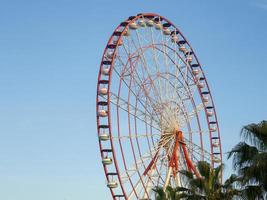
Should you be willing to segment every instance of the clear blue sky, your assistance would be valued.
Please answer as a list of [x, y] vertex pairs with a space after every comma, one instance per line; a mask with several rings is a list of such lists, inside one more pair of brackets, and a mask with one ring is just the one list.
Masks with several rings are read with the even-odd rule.
[[[223, 144], [223, 151], [226, 152], [239, 141], [239, 132], [242, 125], [267, 119], [267, 108], [266, 104], [267, 94], [267, 0], [179, 0], [134, 1], [108, 0], [48, 0], [44, 1], [32, 0], [0, 0], [0, 200], [60, 200], [111, 199], [106, 186], [100, 159], [96, 133], [95, 106], [96, 83], [100, 58], [108, 38], [117, 24], [129, 16], [142, 12], [154, 12], [165, 16], [181, 29], [194, 48], [203, 66], [214, 96], [220, 124]], [[225, 160], [230, 173], [231, 163]]]

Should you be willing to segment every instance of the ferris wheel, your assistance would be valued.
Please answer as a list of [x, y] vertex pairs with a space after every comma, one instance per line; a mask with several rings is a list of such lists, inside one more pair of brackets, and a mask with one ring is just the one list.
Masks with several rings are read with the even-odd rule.
[[119, 24], [108, 40], [101, 62], [98, 78], [96, 103], [97, 117], [97, 125], [101, 157], [108, 188], [109, 188], [113, 199], [124, 199], [128, 200], [135, 199], [150, 199], [154, 196], [152, 189], [159, 185], [165, 189], [169, 184], [173, 187], [186, 185], [180, 170], [188, 170], [192, 172], [198, 177], [200, 176], [195, 166], [197, 161], [207, 161], [214, 167], [221, 165], [222, 158], [221, 142], [218, 123], [211, 93], [208, 83], [197, 57], [191, 46], [179, 29], [172, 24], [169, 20], [159, 15], [150, 13], [143, 13], [131, 17]]

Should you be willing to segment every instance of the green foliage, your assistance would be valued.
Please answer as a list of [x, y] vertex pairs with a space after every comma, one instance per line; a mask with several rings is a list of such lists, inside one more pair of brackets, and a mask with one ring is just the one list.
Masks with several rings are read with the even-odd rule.
[[167, 200], [167, 195], [163, 189], [162, 187], [155, 187], [157, 188], [153, 188], [153, 190], [155, 193], [155, 200]]
[[201, 161], [197, 163], [197, 168], [202, 178], [195, 177], [193, 173], [185, 170], [180, 172], [184, 178], [184, 182], [188, 184], [183, 187], [179, 187], [173, 188], [167, 186], [165, 194], [163, 188], [153, 189], [156, 193], [156, 200], [221, 200], [223, 199], [228, 200], [238, 196], [242, 192], [235, 188], [234, 185], [240, 179], [235, 175], [230, 176], [230, 178], [226, 180], [224, 184], [221, 184], [221, 174], [223, 169], [223, 165], [213, 169], [208, 162]]
[[176, 189], [169, 186], [167, 186], [165, 192], [162, 187], [157, 187], [152, 190], [155, 192], [156, 195], [155, 198], [157, 200], [177, 200], [181, 199], [179, 197]]
[[250, 124], [242, 128], [241, 132], [241, 136], [243, 141], [236, 145], [228, 154], [228, 158], [233, 157], [233, 167], [241, 178], [241, 181], [243, 189], [243, 199], [262, 199], [267, 198], [267, 121], [263, 121], [258, 124]]
[[186, 172], [182, 171], [186, 179], [188, 191], [184, 192], [182, 192], [183, 196], [183, 199], [195, 199], [212, 200], [231, 199], [240, 194], [240, 191], [237, 189], [235, 189], [234, 185], [238, 180], [237, 176], [234, 175], [230, 176], [230, 178], [226, 180], [224, 184], [221, 183], [221, 175], [224, 167], [225, 166], [221, 165], [216, 168], [215, 169], [211, 168], [210, 164], [204, 161], [201, 161], [197, 163], [197, 168], [202, 178], [192, 177], [192, 175], [188, 176], [188, 172]]

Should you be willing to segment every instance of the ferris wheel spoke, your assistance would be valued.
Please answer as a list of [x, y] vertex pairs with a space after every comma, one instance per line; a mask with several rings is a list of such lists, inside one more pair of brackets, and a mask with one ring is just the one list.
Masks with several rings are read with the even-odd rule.
[[173, 82], [177, 80], [174, 79], [178, 78], [178, 77], [172, 74], [173, 77], [169, 80], [171, 85], [172, 85], [175, 91], [174, 93], [173, 91], [173, 97], [174, 95], [173, 99], [176, 99], [177, 96], [179, 96], [179, 99], [184, 100], [185, 100], [189, 99], [186, 91], [183, 90], [185, 90], [184, 87], [185, 87], [179, 80], [177, 83]]
[[117, 54], [119, 55], [116, 55], [116, 62], [115, 60], [113, 69], [115, 73], [118, 77], [120, 79], [122, 79], [128, 75], [127, 72], [129, 73], [129, 66], [128, 68], [129, 62], [129, 61], [128, 57], [126, 61], [125, 61], [122, 56], [122, 55]]
[[[171, 152], [173, 151], [174, 141], [173, 141], [169, 144], [168, 148], [165, 149], [165, 154], [164, 154], [158, 159], [161, 161], [156, 164], [160, 167], [159, 168], [160, 174], [164, 174], [166, 172], [162, 171], [166, 169], [162, 167], [165, 167], [163, 166], [167, 167], [168, 165], [169, 160]], [[157, 180], [158, 185], [160, 180], [162, 181], [162, 185], [164, 185], [164, 181], [162, 177], [158, 177]]]
[[143, 174], [146, 175], [150, 172], [150, 170], [154, 169], [157, 165], [157, 162], [160, 157], [160, 151], [163, 147], [167, 148], [166, 145], [168, 146], [172, 143], [171, 140], [173, 140], [173, 134], [165, 134], [164, 136], [163, 134], [157, 146], [156, 145], [156, 149], [154, 155], [152, 157], [150, 162], [147, 166]]
[[[181, 75], [182, 71], [187, 67], [184, 62], [179, 55], [178, 55], [174, 53], [172, 54], [174, 54], [173, 63], [175, 67], [174, 66], [175, 72], [176, 73], [174, 73], [176, 77], [182, 76]], [[176, 79], [179, 80], [181, 79]]]
[[134, 197], [135, 191], [137, 191], [142, 184], [142, 179], [140, 178], [134, 186], [134, 187], [130, 193], [129, 192], [128, 199], [130, 200]]
[[[135, 72], [137, 76], [132, 75], [132, 80], [134, 80], [134, 81], [139, 88], [144, 91], [145, 95], [146, 93], [145, 97], [149, 99], [149, 101], [153, 104], [151, 105], [156, 104], [152, 102], [157, 102], [157, 101], [152, 99], [152, 97], [148, 96], [148, 92], [145, 88], [144, 85], [141, 80], [140, 76], [139, 76], [137, 71], [135, 69]], [[136, 93], [131, 90], [129, 85], [126, 83], [125, 78], [123, 81], [128, 88], [130, 89], [133, 94], [137, 97]], [[124, 64], [122, 60], [119, 57], [118, 59], [123, 66], [127, 65], [125, 64]], [[122, 76], [121, 73], [119, 73], [115, 68], [115, 71], [118, 75], [120, 77]], [[144, 104], [142, 103], [141, 103], [142, 105]], [[128, 72], [131, 73], [133, 72]]]
[[[169, 109], [167, 110], [167, 114], [170, 118], [174, 119], [176, 118], [176, 116], [180, 111], [183, 107], [182, 101], [183, 103], [184, 99], [181, 96], [181, 95], [177, 93], [178, 91], [179, 90], [175, 88], [175, 87], [171, 82], [170, 80], [168, 84], [169, 86], [173, 86], [171, 87], [175, 89], [171, 91], [173, 92], [172, 97], [167, 98], [170, 100], [168, 100], [169, 104]], [[167, 81], [169, 78], [170, 77], [166, 77]], [[168, 119], [170, 120], [172, 119]]]
[[152, 73], [149, 70], [149, 69], [145, 55], [141, 42], [140, 37], [138, 33], [138, 31], [136, 31], [136, 33], [138, 41], [138, 45], [140, 49], [141, 52], [139, 52], [140, 60], [143, 66], [142, 69], [144, 69], [146, 72], [152, 86], [154, 93], [155, 97], [157, 97], [159, 102], [163, 101], [162, 100], [162, 97], [159, 90], [156, 87], [152, 79], [150, 74]]
[[125, 140], [129, 139], [133, 138], [131, 139], [138, 138], [143, 138], [152, 137], [159, 136], [162, 134], [158, 133], [159, 134], [154, 133], [156, 134], [138, 134], [130, 136], [128, 135], [114, 136], [110, 137], [115, 140], [122, 140], [126, 139]]
[[[169, 49], [174, 54], [174, 58], [170, 58], [172, 57], [169, 55], [165, 55], [170, 61], [171, 62], [174, 64], [176, 71], [177, 80], [181, 80], [182, 84], [182, 85], [186, 85], [186, 80], [185, 78], [189, 67], [182, 57], [178, 54], [173, 52], [174, 50], [175, 49], [171, 49], [169, 46], [165, 46], [165, 48]], [[178, 64], [176, 58], [178, 57]]]
[[204, 110], [204, 106], [203, 103], [201, 103], [195, 107], [197, 108], [195, 109], [194, 109], [190, 112], [185, 114], [185, 118], [182, 118], [180, 121], [180, 127], [182, 127], [186, 125], [186, 123], [190, 122], [190, 120], [191, 120], [195, 117], [197, 117], [197, 114], [203, 110]]
[[144, 163], [147, 161], [151, 160], [152, 157], [153, 159], [153, 155], [154, 155], [158, 152], [162, 145], [160, 141], [159, 140], [155, 146], [158, 147], [151, 150], [150, 150], [145, 153], [140, 157], [139, 158], [135, 163], [121, 174], [121, 180], [122, 178], [123, 182], [128, 181], [130, 177], [134, 175], [139, 169], [140, 171], [143, 166], [144, 168]]
[[[154, 84], [153, 84], [153, 80], [151, 80], [151, 77], [149, 77], [150, 78], [150, 80], [153, 85], [152, 86], [153, 88], [155, 88]], [[169, 120], [165, 120], [165, 123], [168, 123]], [[143, 57], [143, 59], [145, 61], [145, 58]], [[141, 46], [139, 42], [139, 46]], [[154, 92], [154, 95], [156, 92]], [[141, 59], [142, 60], [142, 59]], [[145, 67], [146, 68], [146, 67]], [[139, 78], [140, 79], [140, 78]], [[140, 84], [139, 84], [140, 85]], [[154, 90], [155, 91], [155, 90]], [[166, 116], [165, 116], [166, 117]]]
[[[159, 117], [156, 117], [160, 120], [158, 121], [162, 121], [158, 118], [162, 118], [163, 117], [167, 122], [168, 124], [168, 120], [165, 117], [167, 116], [162, 116], [160, 110], [158, 110], [158, 107], [159, 103], [155, 100], [157, 99], [154, 99], [150, 96], [147, 94], [149, 93], [147, 89], [145, 88], [144, 84], [141, 83], [141, 84], [137, 81], [135, 80], [138, 79], [140, 80], [140, 77], [134, 78], [133, 76], [133, 79], [138, 88], [140, 88], [140, 91], [143, 91], [143, 93], [138, 94], [139, 100], [140, 100], [142, 96], [140, 95], [143, 94], [143, 97], [149, 101], [150, 103], [149, 105], [152, 109], [153, 113], [157, 116], [159, 115]], [[152, 85], [151, 87], [153, 87]]]
[[144, 111], [135, 107], [135, 106], [131, 104], [126, 100], [125, 100], [118, 96], [113, 93], [110, 93], [110, 102], [118, 107], [122, 110], [128, 113], [136, 118], [140, 120], [157, 130], [161, 132], [160, 127], [156, 127], [151, 123], [148, 124], [147, 120], [145, 119], [149, 118], [152, 122], [153, 120], [158, 126], [160, 122], [156, 119], [155, 115], [154, 115], [146, 110], [147, 111]]
[[[168, 44], [168, 42], [170, 42], [170, 37], [166, 37], [164, 35], [162, 30], [161, 33], [161, 40], [163, 44], [162, 46], [161, 44], [161, 48], [163, 49], [164, 60], [163, 58], [166, 69], [167, 75], [168, 76], [170, 72], [170, 65], [168, 61], [168, 59], [166, 55], [168, 55], [168, 52], [166, 47]], [[165, 85], [166, 97], [169, 98], [170, 98], [170, 93], [168, 92], [170, 92], [169, 88], [170, 90], [169, 86], [171, 85], [167, 84], [166, 86], [166, 82], [165, 80]], [[170, 77], [167, 77], [167, 81], [169, 78]], [[167, 39], [169, 38], [169, 40]]]
[[[184, 84], [188, 85], [186, 86], [188, 87], [184, 87], [188, 89], [187, 92], [192, 99], [194, 95], [194, 94], [197, 90], [196, 84], [197, 86], [199, 83], [199, 79], [195, 78], [196, 80], [195, 82], [194, 78], [191, 73], [188, 73], [189, 69], [188, 70], [189, 66], [190, 65], [186, 65], [184, 68], [186, 69], [186, 72], [182, 72], [182, 69], [180, 72], [180, 76], [181, 74], [183, 81], [184, 79]], [[174, 62], [175, 64], [175, 59]]]
[[[195, 89], [192, 93], [191, 88], [191, 86], [195, 86], [195, 84], [189, 83], [188, 84], [188, 79], [186, 80], [184, 76], [185, 75], [182, 75], [183, 79], [187, 85], [188, 86], [183, 88], [189, 88], [188, 91], [187, 89], [185, 94], [184, 92], [185, 98], [182, 100], [192, 100], [193, 98], [194, 91], [196, 91], [196, 86]], [[181, 74], [183, 74], [182, 72]]]
[[[166, 145], [171, 146], [172, 144], [172, 138], [173, 138], [172, 134], [167, 133], [161, 136], [163, 137], [159, 140], [158, 145], [153, 146], [155, 147], [155, 148], [153, 156], [151, 156], [150, 162], [145, 169], [145, 170], [143, 173], [145, 176], [150, 178], [150, 181], [149, 179], [147, 185], [154, 183], [152, 184], [157, 184], [157, 182], [160, 180], [164, 181], [163, 180], [161, 176], [161, 171], [163, 164], [164, 163], [160, 162], [162, 160], [163, 152], [164, 151], [160, 152], [163, 147], [166, 148]], [[160, 166], [159, 170], [158, 171], [158, 166]], [[155, 179], [156, 182], [155, 182], [152, 180]], [[153, 173], [156, 171], [158, 173]], [[161, 163], [161, 165], [158, 164]]]
[[190, 81], [193, 83], [195, 82], [194, 79], [194, 78], [190, 72], [189, 74], [190, 68], [190, 64], [187, 63], [183, 57], [182, 57], [177, 53], [175, 53], [175, 49], [172, 48], [166, 45], [165, 47], [167, 48], [174, 53], [175, 57], [177, 56], [179, 58], [178, 61], [180, 62], [180, 66], [179, 68], [179, 63], [175, 62], [175, 59], [171, 58], [168, 54], [167, 56], [172, 63], [176, 65], [174, 66], [178, 66], [177, 69], [179, 70], [179, 74], [182, 75], [182, 79], [184, 80], [185, 85], [189, 85]]
[[[136, 98], [146, 111], [149, 113], [147, 106], [145, 106], [145, 103], [141, 100], [142, 98], [141, 99], [141, 94], [136, 94], [136, 92], [133, 92], [133, 91], [130, 86], [126, 82], [124, 78], [123, 80], [124, 84], [126, 85]], [[156, 100], [153, 100], [150, 96], [146, 95], [144, 95], [145, 98], [149, 100], [150, 104], [149, 104], [152, 109], [153, 113], [154, 111], [156, 112], [155, 108]], [[144, 87], [144, 85], [139, 83], [136, 79], [136, 78], [133, 77], [132, 80], [134, 80], [134, 82], [142, 92], [143, 89], [144, 93], [147, 93], [147, 91]], [[156, 115], [152, 115], [155, 116], [156, 119], [157, 117], [159, 122], [161, 120], [159, 119], [157, 113]], [[117, 74], [119, 73], [115, 70], [115, 71]], [[126, 100], [123, 101], [126, 102]], [[125, 111], [127, 110], [125, 109], [124, 109]]]
[[[130, 43], [127, 36], [126, 38], [128, 39], [125, 40], [123, 40], [122, 47], [124, 48], [122, 48], [128, 57], [132, 54], [131, 53]], [[127, 41], [127, 46], [126, 43], [124, 41]]]
[[153, 182], [153, 179], [161, 178], [159, 176], [161, 175], [156, 175], [155, 172], [156, 171], [154, 167], [149, 173], [149, 176], [146, 176], [140, 177], [130, 194], [129, 196], [130, 200], [133, 196], [134, 192], [135, 189], [135, 191], [140, 187], [142, 178], [145, 180], [146, 179], [147, 179], [145, 185], [146, 183], [146, 187], [145, 187], [147, 191], [145, 192], [144, 193], [143, 197], [147, 197], [148, 193], [149, 195], [151, 191], [154, 186], [155, 182], [153, 185], [154, 180]]
[[[145, 184], [147, 189], [147, 193], [150, 194], [153, 187], [154, 187], [155, 183], [153, 183], [153, 178], [155, 179], [154, 175], [156, 174], [155, 172], [157, 171], [154, 169], [149, 173], [149, 177], [147, 177], [147, 180]], [[145, 193], [144, 192], [143, 199], [149, 198], [149, 196]]]
[[[209, 161], [210, 161], [210, 156], [211, 156], [209, 152], [205, 150], [195, 143], [193, 142], [191, 146], [189, 145], [187, 145], [188, 150], [190, 150], [194, 153], [200, 155], [198, 156], [202, 156], [202, 150], [204, 153], [204, 158]], [[191, 143], [190, 142], [188, 139], [184, 138], [185, 143], [187, 144]], [[197, 158], [196, 160], [198, 160]]]
[[[168, 55], [166, 55], [171, 62], [178, 68], [180, 73], [179, 72], [180, 76], [181, 74], [182, 80], [181, 82], [179, 77], [177, 77], [177, 79], [181, 85], [182, 87], [180, 88], [187, 89], [188, 84], [188, 83], [185, 76], [184, 72], [182, 72], [182, 71], [178, 64], [174, 62], [174, 60]], [[188, 91], [187, 90], [182, 94], [185, 94], [187, 98], [190, 98], [188, 94]], [[162, 50], [161, 50], [158, 46], [157, 49], [158, 50], [162, 52], [164, 51]], [[186, 68], [189, 66], [185, 67]]]
[[134, 173], [138, 172], [136, 171], [143, 167], [143, 165], [146, 161], [150, 160], [151, 156], [151, 152], [149, 150], [148, 152], [144, 154], [140, 157], [138, 159], [136, 162], [137, 163], [132, 164], [132, 166], [128, 168], [125, 172], [122, 172], [122, 176], [121, 174], [122, 179], [127, 179], [126, 173], [130, 173], [131, 171], [131, 176], [135, 174]]
[[[154, 37], [154, 33], [152, 32], [154, 32], [151, 28], [150, 30], [150, 37], [152, 41], [152, 52], [153, 56], [152, 56], [154, 64], [155, 64], [157, 72], [158, 74], [160, 71], [160, 69], [158, 59], [159, 56], [155, 50], [154, 46], [155, 44]], [[159, 77], [157, 80], [159, 87], [159, 91], [161, 97], [162, 95], [162, 89], [161, 80]]]
[[156, 160], [159, 155], [159, 152], [163, 146], [167, 144], [172, 138], [169, 138], [167, 141], [165, 138], [165, 141], [161, 140], [156, 143], [158, 144], [154, 146], [156, 147], [151, 151], [149, 151], [139, 158], [136, 163], [135, 163], [124, 172], [122, 172], [121, 179], [122, 179], [124, 183], [129, 180], [130, 176], [131, 177], [141, 169], [145, 162], [153, 159], [154, 157]]
[[[175, 91], [177, 91], [177, 89], [175, 89], [174, 92], [175, 93], [176, 93], [175, 98], [177, 106], [178, 110], [177, 111], [177, 115], [178, 113], [180, 117], [178, 118], [178, 122], [176, 123], [178, 123], [180, 127], [182, 127], [183, 121], [186, 122], [188, 122], [184, 119], [187, 119], [188, 117], [188, 112], [185, 108], [185, 101], [191, 100], [189, 98], [185, 98], [176, 92]], [[175, 88], [177, 87], [170, 84]], [[180, 101], [177, 101], [178, 100]], [[170, 115], [171, 117], [171, 114]]]

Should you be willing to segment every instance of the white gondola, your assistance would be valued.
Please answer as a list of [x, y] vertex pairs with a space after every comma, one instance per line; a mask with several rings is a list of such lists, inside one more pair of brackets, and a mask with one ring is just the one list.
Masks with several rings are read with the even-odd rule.
[[170, 35], [171, 33], [171, 32], [169, 28], [165, 28], [163, 31], [163, 34], [166, 35]]
[[156, 23], [155, 25], [155, 29], [160, 30], [162, 29], [162, 24], [160, 23]]
[[152, 27], [154, 25], [154, 21], [152, 20], [147, 20], [146, 23], [147, 26]]
[[177, 42], [178, 40], [178, 36], [177, 35], [173, 35], [171, 38], [172, 43], [173, 42]]
[[204, 82], [199, 82], [198, 84], [199, 88], [204, 88], [205, 86]]
[[135, 30], [138, 28], [138, 25], [134, 22], [129, 25], [130, 29]]
[[199, 74], [199, 70], [197, 69], [193, 69], [192, 71], [193, 75], [198, 75]]
[[215, 163], [220, 163], [221, 161], [221, 159], [216, 157], [214, 157], [213, 160]]
[[213, 147], [219, 147], [219, 142], [215, 142], [211, 145], [213, 145]]
[[194, 60], [193, 59], [192, 56], [187, 56], [186, 59], [187, 62], [190, 63]]
[[107, 52], [107, 58], [112, 59], [114, 54], [114, 52]]
[[187, 50], [186, 47], [183, 45], [179, 47], [179, 51], [183, 52], [184, 54]]
[[216, 126], [212, 126], [210, 129], [211, 132], [213, 132], [217, 131], [217, 127]]
[[209, 117], [213, 116], [213, 111], [209, 110], [211, 111], [207, 111], [208, 118]]
[[105, 165], [109, 165], [112, 164], [112, 158], [109, 158], [107, 157], [102, 159], [102, 163]]
[[107, 187], [112, 188], [117, 188], [118, 187], [118, 183], [115, 181], [111, 181], [107, 183]]
[[106, 110], [99, 110], [98, 113], [99, 116], [102, 117], [107, 117], [107, 115], [108, 115]]
[[101, 134], [100, 136], [99, 134], [99, 139], [102, 141], [108, 141], [110, 138], [108, 134]]
[[141, 27], [145, 27], [146, 25], [145, 21], [141, 19], [138, 23]]
[[106, 68], [102, 68], [101, 73], [104, 75], [108, 76], [109, 74], [109, 72], [110, 68], [108, 67], [104, 67]]
[[108, 89], [106, 88], [102, 88], [99, 90], [99, 94], [103, 96], [107, 95], [108, 91]]
[[209, 101], [209, 97], [207, 96], [203, 96], [203, 101], [206, 103], [210, 102]]

